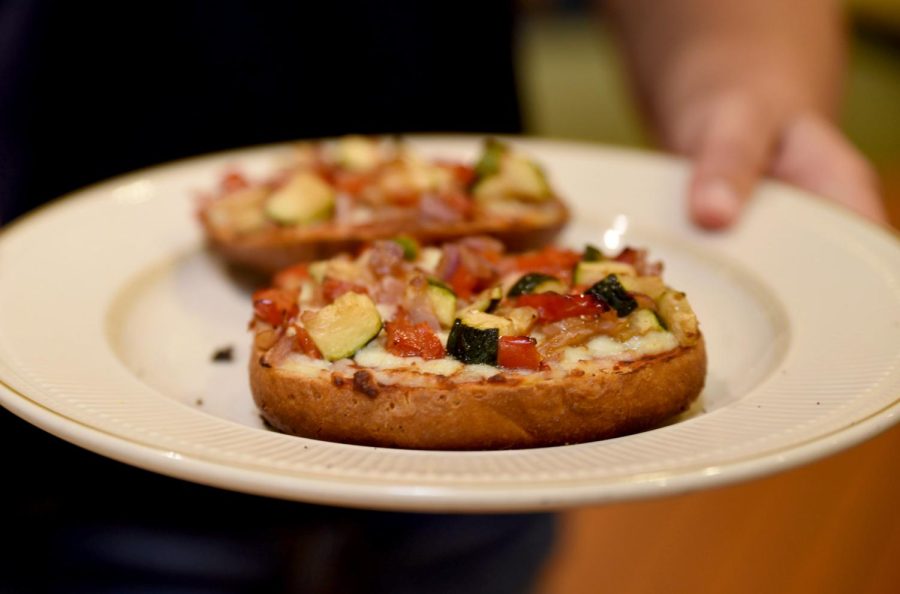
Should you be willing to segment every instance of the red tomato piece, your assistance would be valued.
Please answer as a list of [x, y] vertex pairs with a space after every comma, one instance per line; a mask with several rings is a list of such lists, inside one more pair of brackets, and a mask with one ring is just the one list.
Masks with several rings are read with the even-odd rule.
[[322, 292], [324, 297], [329, 304], [342, 295], [348, 292], [353, 292], [363, 294], [367, 294], [367, 290], [365, 287], [349, 282], [326, 278], [322, 284]]
[[532, 307], [538, 311], [540, 321], [549, 323], [572, 317], [589, 316], [598, 316], [609, 309], [608, 305], [599, 301], [590, 295], [561, 295], [557, 293], [549, 292], [530, 295], [524, 295], [517, 298], [517, 305]]
[[466, 164], [449, 162], [438, 162], [437, 165], [450, 171], [455, 179], [461, 186], [466, 187], [470, 186], [475, 177], [475, 172], [474, 167]]
[[524, 272], [538, 272], [559, 277], [567, 277], [581, 257], [578, 253], [571, 250], [549, 246], [539, 251], [531, 252], [515, 257], [515, 268]]
[[277, 288], [284, 289], [297, 289], [303, 281], [310, 278], [308, 270], [308, 263], [300, 263], [284, 269], [280, 271], [274, 276], [273, 283]]
[[301, 326], [294, 325], [293, 327], [296, 332], [293, 345], [295, 351], [297, 351], [311, 358], [321, 359], [322, 357], [321, 353], [307, 331]]
[[410, 357], [414, 356], [421, 357], [427, 360], [444, 358], [445, 354], [444, 348], [438, 336], [425, 321], [415, 324], [411, 323], [406, 313], [401, 310], [393, 321], [389, 322], [385, 325], [386, 333], [386, 349], [389, 353], [403, 357]]
[[237, 171], [228, 171], [223, 177], [221, 183], [221, 187], [224, 192], [228, 193], [248, 187], [249, 184], [244, 175]]
[[498, 355], [498, 363], [501, 367], [537, 370], [541, 368], [541, 357], [536, 346], [536, 340], [527, 336], [503, 336], [499, 338]]
[[297, 292], [281, 289], [270, 288], [256, 291], [252, 297], [255, 316], [259, 319], [273, 326], [279, 326], [286, 320], [292, 318], [298, 313]]
[[456, 269], [448, 280], [449, 283], [459, 298], [463, 299], [467, 299], [472, 296], [479, 281], [477, 277], [465, 266], [460, 264]]

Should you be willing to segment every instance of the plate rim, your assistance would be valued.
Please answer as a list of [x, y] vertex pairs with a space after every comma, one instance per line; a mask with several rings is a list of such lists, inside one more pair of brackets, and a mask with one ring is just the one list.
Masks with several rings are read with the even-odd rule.
[[[896, 422], [900, 408], [900, 396], [895, 395], [890, 403], [862, 419], [858, 418], [839, 428], [792, 445], [771, 451], [763, 456], [756, 454], [737, 462], [724, 464], [711, 474], [703, 473], [709, 465], [697, 465], [693, 471], [663, 471], [639, 484], [658, 484], [659, 489], [633, 488], [640, 481], [615, 479], [605, 481], [573, 479], [576, 483], [603, 483], [602, 493], [582, 493], [536, 501], [535, 491], [552, 487], [542, 486], [511, 504], [508, 490], [499, 496], [498, 509], [486, 504], [485, 491], [471, 482], [461, 486], [430, 486], [411, 495], [398, 494], [395, 487], [366, 483], [371, 489], [363, 502], [357, 497], [336, 502], [341, 505], [390, 509], [415, 509], [421, 511], [450, 506], [447, 511], [506, 511], [553, 508], [674, 494], [701, 488], [723, 485], [790, 468], [852, 446], [887, 429]], [[229, 478], [229, 470], [248, 475], [265, 476], [279, 484], [284, 481], [301, 482], [297, 474], [279, 473], [240, 465], [236, 466], [188, 455], [179, 457], [180, 465], [161, 448], [124, 437], [81, 422], [42, 405], [0, 380], [0, 403], [17, 415], [60, 437], [67, 425], [76, 435], [68, 440], [99, 454], [171, 476], [258, 494], [309, 501], [309, 490], [299, 494], [282, 484], [282, 495], [260, 492], [234, 477]], [[55, 199], [0, 227], [0, 242], [23, 223], [45, 215], [49, 210], [67, 207], [103, 188], [126, 184], [133, 180], [177, 167], [187, 167], [209, 161], [281, 150], [290, 146], [291, 141], [237, 148], [189, 157], [144, 168], [95, 183]], [[654, 151], [586, 142], [522, 136], [508, 138], [537, 144], [602, 151], [608, 154], [628, 154], [649, 157], [658, 162], [684, 164], [685, 160]], [[437, 141], [472, 142], [484, 135], [455, 135], [408, 135], [420, 141]], [[116, 442], [148, 462], [146, 466], [110, 453], [111, 443]], [[852, 213], [871, 230], [900, 238], [896, 230], [882, 227]], [[820, 207], [839, 209], [843, 215], [850, 211], [792, 188], [797, 194], [806, 194]], [[199, 480], [188, 471], [192, 468], [200, 468], [204, 476], [212, 476], [219, 484]], [[5, 395], [12, 395], [26, 414], [19, 414], [7, 404]], [[372, 491], [387, 491], [384, 501], [372, 499]], [[324, 481], [352, 484], [354, 479], [343, 481], [333, 477]], [[697, 474], [704, 474], [703, 485], [696, 486]], [[333, 495], [317, 503], [336, 503]], [[30, 404], [31, 416], [41, 419], [37, 423], [27, 416]], [[306, 477], [307, 483], [323, 482], [318, 479]], [[100, 444], [96, 450], [88, 444]]]
[[[481, 513], [553, 511], [578, 506], [667, 497], [698, 490], [697, 481], [702, 480], [704, 489], [726, 486], [789, 470], [855, 446], [892, 428], [900, 418], [900, 397], [864, 418], [849, 423], [843, 427], [790, 446], [716, 466], [698, 465], [691, 471], [647, 473], [637, 476], [638, 480], [614, 480], [603, 483], [603, 489], [598, 495], [595, 481], [583, 480], [566, 486], [566, 495], [559, 495], [557, 486], [531, 488], [527, 495], [496, 493], [476, 485], [418, 486], [412, 483], [388, 485], [366, 484], [369, 491], [364, 500], [351, 492], [360, 485], [354, 480], [320, 479], [270, 472], [242, 465], [230, 465], [208, 459], [173, 452], [157, 446], [123, 438], [105, 430], [85, 424], [44, 406], [0, 381], [0, 401], [8, 411], [57, 437], [111, 459], [175, 478], [251, 494], [301, 502], [390, 511], [439, 511], [451, 513]], [[543, 494], [556, 489], [556, 494]]]

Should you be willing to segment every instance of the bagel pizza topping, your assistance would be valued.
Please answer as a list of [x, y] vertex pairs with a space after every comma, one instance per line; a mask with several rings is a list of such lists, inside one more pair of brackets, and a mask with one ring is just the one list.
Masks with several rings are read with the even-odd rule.
[[426, 360], [439, 359], [445, 356], [444, 347], [437, 335], [426, 322], [412, 323], [407, 313], [402, 309], [398, 311], [393, 321], [388, 322], [385, 326], [386, 334], [386, 350], [393, 355], [404, 357], [420, 357]]
[[252, 297], [255, 317], [272, 326], [278, 326], [299, 312], [293, 292], [275, 288], [257, 290]]
[[592, 317], [601, 315], [610, 309], [606, 302], [591, 295], [578, 294], [570, 295], [563, 295], [551, 292], [534, 295], [523, 295], [516, 300], [517, 306], [532, 307], [537, 311], [540, 321], [550, 323], [573, 317]]
[[326, 360], [332, 361], [352, 356], [376, 336], [382, 330], [382, 320], [374, 303], [368, 296], [353, 292], [346, 292], [332, 303], [315, 312], [307, 312], [301, 317], [302, 325]]
[[[470, 316], [466, 323], [459, 319], [455, 321], [447, 340], [447, 350], [452, 357], [466, 364], [480, 364], [495, 365], [497, 360], [500, 329], [489, 325], [479, 327], [477, 321]], [[481, 314], [487, 316], [491, 314]]]
[[589, 249], [584, 254], [554, 246], [522, 254], [505, 255], [497, 242], [486, 238], [472, 237], [438, 247], [405, 245], [403, 241], [377, 241], [354, 257], [342, 256], [290, 268], [276, 275], [276, 287], [254, 293], [254, 323], [258, 348], [268, 349], [267, 365], [297, 364], [316, 372], [330, 365], [340, 370], [367, 369], [377, 371], [402, 369], [420, 375], [442, 375], [456, 381], [480, 381], [498, 373], [569, 373], [588, 360], [630, 361], [697, 344], [700, 337], [696, 319], [683, 293], [667, 288], [659, 275], [662, 266], [647, 260], [645, 251], [626, 248], [626, 262]]
[[498, 345], [497, 364], [502, 367], [512, 369], [519, 369], [538, 370], [541, 368], [542, 358], [536, 346], [537, 342], [536, 339], [526, 336], [503, 336], [499, 338]]
[[595, 298], [600, 302], [605, 304], [614, 309], [619, 317], [625, 317], [637, 308], [637, 302], [634, 297], [627, 292], [619, 282], [616, 274], [611, 274], [592, 285], [585, 293]]
[[[224, 173], [216, 195], [202, 197], [198, 216], [215, 237], [237, 237], [256, 236], [326, 225], [379, 228], [381, 237], [413, 231], [422, 226], [438, 226], [477, 220], [501, 214], [512, 221], [525, 221], [551, 214], [544, 203], [553, 202], [555, 196], [541, 168], [531, 160], [497, 139], [488, 139], [479, 158], [474, 164], [422, 158], [401, 141], [354, 136], [347, 136], [336, 140], [308, 142], [297, 145], [293, 158], [267, 180], [255, 181], [233, 167]], [[406, 254], [412, 256], [412, 244], [400, 239]]]
[[561, 292], [565, 291], [564, 285], [555, 277], [547, 274], [539, 273], [529, 273], [522, 276], [510, 289], [507, 295], [511, 298], [525, 294], [530, 294], [550, 292]]

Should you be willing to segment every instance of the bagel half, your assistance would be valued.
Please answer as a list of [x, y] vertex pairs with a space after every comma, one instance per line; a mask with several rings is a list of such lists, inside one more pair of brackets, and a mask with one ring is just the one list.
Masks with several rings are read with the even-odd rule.
[[403, 250], [399, 242], [377, 241], [359, 253], [291, 267], [275, 276], [275, 287], [254, 293], [254, 347], [249, 369], [252, 394], [263, 418], [275, 429], [304, 437], [362, 445], [418, 449], [471, 450], [541, 447], [605, 439], [650, 428], [687, 409], [702, 391], [706, 374], [706, 351], [703, 337], [686, 295], [663, 284], [661, 263], [647, 261], [646, 251], [627, 248], [613, 259], [590, 246], [582, 253], [556, 246], [522, 254], [504, 254], [502, 245], [490, 238], [470, 237], [439, 247]]
[[369, 446], [445, 450], [486, 450], [541, 447], [585, 442], [615, 437], [648, 429], [687, 409], [702, 391], [706, 372], [705, 344], [701, 338], [695, 345], [627, 362], [593, 361], [568, 373], [538, 372], [527, 374], [499, 370], [493, 375], [473, 381], [457, 383], [443, 377], [395, 371], [304, 369], [266, 366], [262, 349], [256, 349], [250, 363], [250, 380], [254, 399], [264, 419], [279, 431], [309, 438]]
[[385, 140], [353, 136], [327, 141], [323, 140], [298, 144], [294, 161], [271, 179], [251, 181], [235, 170], [225, 174], [221, 191], [202, 199], [197, 213], [210, 249], [232, 264], [270, 274], [298, 262], [326, 258], [342, 252], [353, 251], [370, 242], [403, 234], [428, 245], [474, 235], [487, 235], [497, 239], [513, 250], [533, 249], [552, 241], [569, 219], [569, 211], [553, 190], [540, 166], [505, 144], [489, 138], [478, 161], [467, 163], [425, 159], [413, 153], [407, 146]]

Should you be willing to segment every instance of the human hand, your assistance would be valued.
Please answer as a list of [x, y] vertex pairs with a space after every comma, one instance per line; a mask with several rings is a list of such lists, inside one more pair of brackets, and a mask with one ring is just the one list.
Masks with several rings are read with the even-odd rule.
[[830, 121], [838, 108], [844, 60], [844, 25], [839, 3], [816, 0], [604, 0], [616, 30], [621, 37], [638, 95], [663, 145], [693, 159], [693, 173], [687, 190], [689, 214], [698, 225], [712, 229], [725, 228], [735, 223], [760, 177], [769, 175], [846, 206], [877, 222], [886, 220], [871, 167]]
[[845, 206], [878, 223], [886, 222], [885, 211], [877, 190], [876, 177], [869, 164], [832, 123], [810, 111], [779, 117], [770, 109], [762, 109], [747, 96], [733, 95], [711, 104], [700, 104], [685, 128], [686, 138], [675, 140], [679, 150], [694, 160], [693, 170], [687, 191], [689, 214], [696, 224], [709, 229], [727, 228], [737, 221], [760, 176], [767, 175], [798, 187]]

